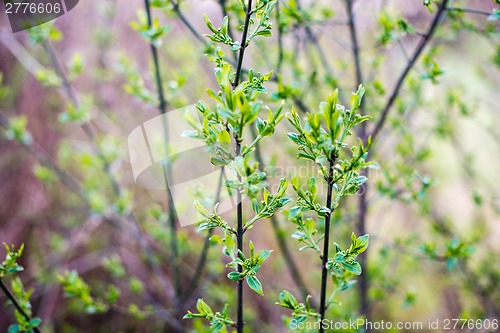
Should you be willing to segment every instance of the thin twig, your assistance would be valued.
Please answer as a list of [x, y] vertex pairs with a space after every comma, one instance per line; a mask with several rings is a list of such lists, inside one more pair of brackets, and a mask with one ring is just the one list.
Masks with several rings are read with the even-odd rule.
[[240, 45], [240, 49], [236, 70], [236, 75], [233, 87], [237, 87], [239, 83], [242, 67], [244, 55], [247, 46], [247, 37], [251, 15], [252, 0], [248, 0], [248, 3], [246, 7], [246, 14], [243, 32], [241, 41]]
[[204, 46], [208, 46], [209, 44], [206, 40], [194, 27], [189, 21], [183, 13], [180, 8], [178, 3], [174, 0], [170, 0], [172, 7], [174, 11], [182, 22], [194, 36], [195, 38], [201, 42]]
[[[317, 37], [312, 30], [310, 26], [306, 25], [304, 28], [308, 41], [313, 45], [320, 59], [322, 65], [326, 72], [329, 77], [333, 77], [333, 72], [329, 64], [326, 56], [325, 53], [322, 48]], [[299, 0], [297, 0], [297, 8], [300, 12], [301, 8], [301, 4]]]
[[492, 12], [488, 12], [480, 10], [469, 8], [447, 7], [449, 8], [446, 8], [447, 11], [455, 11], [468, 13], [482, 15], [488, 16], [492, 15]]

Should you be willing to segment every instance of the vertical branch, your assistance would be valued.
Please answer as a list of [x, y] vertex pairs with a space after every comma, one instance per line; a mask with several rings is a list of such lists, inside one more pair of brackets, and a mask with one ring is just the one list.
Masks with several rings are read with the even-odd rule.
[[[330, 226], [332, 210], [333, 179], [334, 171], [335, 159], [331, 159], [330, 161], [327, 182], [328, 189], [327, 190], [327, 199], [326, 206], [331, 210], [325, 217], [325, 225], [324, 242], [322, 258], [322, 276], [321, 281], [320, 304], [319, 312], [320, 314], [320, 323], [322, 323], [325, 318], [325, 314], [327, 306], [326, 302], [328, 271], [327, 267], [326, 267], [328, 259], [330, 238]], [[325, 328], [321, 324], [319, 332], [323, 333]]]
[[[235, 88], [239, 85], [244, 55], [247, 45], [247, 36], [249, 28], [250, 20], [252, 13], [252, 0], [248, 0], [245, 10], [246, 14], [242, 37], [240, 45], [241, 45], [237, 63], [236, 74], [233, 84], [233, 88]], [[237, 199], [236, 197], [237, 205], [237, 232], [236, 236], [237, 240], [237, 247], [239, 251], [243, 251], [243, 238], [244, 234], [243, 223], [243, 217], [242, 196], [240, 190], [236, 191]], [[243, 333], [244, 324], [243, 315], [243, 280], [239, 279], [237, 283], [237, 321], [236, 323], [237, 333]], [[240, 133], [234, 133], [236, 144], [236, 156], [240, 156], [241, 154], [242, 129], [240, 127]], [[243, 270], [242, 265], [238, 265], [238, 272], [242, 274]], [[238, 174], [238, 182], [241, 182], [241, 175]]]
[[[6, 296], [11, 302], [19, 313], [29, 322], [31, 319], [21, 306], [15, 297], [12, 293], [4, 283], [3, 279], [0, 279], [0, 288]], [[36, 333], [41, 333], [41, 331], [38, 327], [34, 327], [33, 330]]]
[[248, 3], [245, 9], [246, 11], [246, 15], [245, 19], [243, 32], [241, 41], [240, 45], [240, 51], [237, 64], [235, 81], [234, 82], [233, 87], [237, 87], [240, 81], [240, 76], [242, 71], [242, 67], [244, 55], [247, 45], [247, 38], [249, 27], [250, 20], [252, 12], [252, 0], [248, 0]]
[[[355, 77], [356, 87], [363, 83], [363, 73], [361, 65], [360, 48], [358, 39], [357, 30], [353, 8], [353, 0], [345, 0], [346, 7], [348, 18], [348, 22], [355, 72]], [[359, 278], [359, 309], [360, 315], [364, 316], [366, 320], [370, 320], [370, 308], [368, 295], [369, 291], [369, 272], [366, 268], [363, 273]], [[368, 185], [366, 182], [363, 186], [363, 191], [359, 197], [358, 208], [358, 214], [355, 228], [358, 235], [362, 235], [366, 234], [366, 224], [368, 204], [367, 205]], [[362, 253], [358, 257], [359, 262], [362, 267], [367, 267], [368, 263], [368, 248]], [[362, 141], [366, 144], [367, 140], [367, 133], [366, 122], [363, 122], [360, 127], [359, 136]], [[363, 115], [363, 113], [361, 106], [360, 110]]]
[[[179, 252], [178, 248], [177, 229], [177, 218], [173, 201], [173, 197], [169, 187], [168, 180], [171, 172], [170, 168], [170, 164], [168, 161], [162, 165], [167, 197], [169, 221], [171, 241], [170, 247], [171, 245], [172, 256], [171, 260], [172, 264], [172, 271], [174, 285], [176, 309], [176, 313], [178, 317], [182, 317], [182, 301], [181, 296], [182, 292], [180, 282]], [[163, 84], [158, 56], [158, 50], [151, 41], [150, 46], [151, 52], [153, 59], [156, 83], [159, 100], [159, 110], [163, 117], [163, 128], [165, 135], [165, 146], [168, 152], [169, 137], [168, 139], [168, 127], [166, 121], [167, 104], [163, 89]], [[145, 7], [147, 16], [148, 28], [152, 29], [152, 19], [151, 8], [149, 0], [145, 0]]]
[[[237, 235], [236, 233], [238, 251], [243, 251], [243, 237], [244, 233], [243, 226], [242, 198], [241, 192], [238, 188], [237, 193]], [[243, 317], [243, 279], [239, 279], [237, 282], [237, 320], [236, 327], [238, 333], [243, 333], [244, 322]], [[236, 155], [240, 157], [241, 151], [241, 143], [240, 138], [236, 137]], [[240, 274], [244, 271], [242, 265], [238, 265], [238, 271]], [[241, 175], [238, 174], [238, 182], [241, 182]]]

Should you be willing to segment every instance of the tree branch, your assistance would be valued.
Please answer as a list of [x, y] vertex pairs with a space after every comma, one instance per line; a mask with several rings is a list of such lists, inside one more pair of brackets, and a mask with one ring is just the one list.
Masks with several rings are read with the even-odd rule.
[[[21, 306], [15, 297], [5, 284], [4, 285], [3, 279], [0, 278], [0, 287], [9, 300], [10, 300], [18, 312], [29, 322], [31, 319]], [[37, 327], [33, 327], [33, 331], [37, 333], [41, 333], [41, 330]]]
[[449, 8], [446, 8], [447, 11], [456, 11], [474, 14], [489, 16], [492, 15], [492, 12], [488, 12], [480, 10], [469, 8], [447, 7]]
[[[330, 161], [327, 182], [328, 182], [327, 199], [326, 206], [331, 210], [325, 217], [325, 228], [323, 249], [322, 262], [322, 275], [321, 282], [320, 305], [319, 311], [320, 317], [320, 323], [322, 323], [325, 318], [325, 315], [327, 307], [326, 300], [327, 286], [328, 274], [328, 270], [326, 266], [328, 261], [329, 250], [330, 236], [330, 225], [332, 210], [332, 203], [333, 181], [334, 169], [335, 161], [334, 159]], [[319, 333], [323, 333], [325, 328], [322, 324], [320, 327]]]
[[440, 4], [437, 12], [427, 32], [414, 51], [413, 55], [400, 76], [389, 98], [387, 103], [382, 111], [381, 116], [374, 129], [371, 135], [373, 142], [379, 134], [384, 125], [386, 121], [387, 116], [397, 97], [398, 97], [403, 84], [408, 75], [411, 70], [415, 65], [419, 57], [424, 49], [432, 38], [433, 35], [440, 22], [441, 19], [446, 10], [447, 6], [448, 0], [443, 0]]

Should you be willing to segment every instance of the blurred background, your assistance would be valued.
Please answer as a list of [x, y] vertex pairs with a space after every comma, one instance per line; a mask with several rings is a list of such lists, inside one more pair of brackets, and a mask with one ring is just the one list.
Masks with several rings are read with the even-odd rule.
[[[499, 267], [500, 207], [500, 131], [498, 127], [500, 104], [500, 41], [498, 4], [488, 0], [448, 1], [448, 7], [436, 21], [437, 28], [429, 35], [440, 3], [425, 6], [421, 1], [353, 0], [351, 17], [348, 10], [350, 1], [280, 0], [273, 16], [273, 36], [256, 40], [248, 50], [243, 66], [265, 74], [272, 70], [277, 79], [266, 83], [268, 93], [261, 97], [273, 108], [285, 99], [285, 112], [314, 110], [336, 87], [345, 106], [358, 85], [349, 19], [354, 17], [362, 76], [367, 91], [362, 111], [373, 116], [368, 133], [376, 127], [395, 90], [397, 95], [369, 156], [380, 168], [368, 170], [369, 185], [344, 203], [334, 220], [333, 241], [348, 247], [351, 231], [370, 234], [369, 252], [363, 259], [363, 272], [355, 286], [335, 297], [339, 304], [328, 311], [331, 319], [367, 318], [373, 321], [422, 321], [447, 318], [500, 319]], [[33, 288], [32, 312], [43, 320], [44, 332], [209, 332], [200, 320], [179, 320], [202, 297], [220, 310], [226, 302], [235, 305], [235, 289], [227, 277], [226, 256], [194, 226], [171, 228], [164, 190], [146, 190], [135, 184], [128, 154], [127, 138], [134, 128], [159, 114], [151, 50], [143, 28], [146, 18], [142, 1], [98, 1], [84, 1], [52, 24], [13, 34], [5, 14], [0, 14], [0, 108], [2, 124], [0, 142], [0, 242], [25, 246], [20, 277], [27, 289]], [[154, 1], [152, 12], [162, 32], [157, 48], [169, 111], [209, 99], [206, 88], [217, 90], [213, 65], [205, 54], [211, 50], [203, 14], [207, 14], [217, 28], [228, 13], [233, 34], [239, 39], [243, 13], [237, 0], [171, 1]], [[273, 221], [262, 221], [249, 233], [257, 248], [275, 250], [260, 275], [266, 297], [247, 291], [246, 319], [248, 332], [288, 332], [283, 316], [291, 314], [275, 304], [282, 289], [292, 291], [302, 302], [305, 289], [317, 304], [321, 267], [313, 251], [298, 251], [302, 245], [291, 237], [296, 227], [280, 212]], [[292, 129], [284, 120], [274, 137], [262, 143], [260, 149], [270, 186], [284, 176], [311, 177], [316, 171], [296, 160], [296, 148], [284, 135]], [[80, 278], [90, 287], [91, 302], [81, 294], [69, 298], [63, 286], [77, 285]], [[1, 307], [0, 332], [15, 321], [12, 307]], [[399, 79], [424, 40], [425, 45], [397, 91]], [[193, 191], [192, 197], [212, 201], [216, 193]], [[198, 267], [206, 246], [207, 260], [201, 271]], [[172, 243], [174, 231], [177, 244], [175, 252]], [[22, 134], [12, 138], [13, 129]], [[252, 216], [249, 203], [245, 214]]]

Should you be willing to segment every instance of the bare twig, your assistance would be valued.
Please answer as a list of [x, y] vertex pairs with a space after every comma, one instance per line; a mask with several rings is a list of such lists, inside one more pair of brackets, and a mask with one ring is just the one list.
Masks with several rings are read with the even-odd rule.
[[[355, 70], [355, 75], [356, 87], [363, 83], [363, 73], [361, 65], [360, 50], [357, 33], [357, 27], [355, 21], [355, 15], [353, 9], [353, 0], [345, 0], [346, 8], [348, 16], [348, 23], [352, 47], [352, 51]], [[365, 269], [359, 279], [360, 293], [359, 291], [360, 310], [360, 314], [366, 317], [367, 320], [370, 320], [370, 310], [368, 294], [369, 290], [369, 281], [368, 269]], [[356, 232], [358, 235], [362, 235], [366, 234], [366, 223], [368, 204], [368, 184], [364, 183], [364, 192], [359, 196], [358, 210], [358, 214], [356, 226]], [[359, 137], [365, 144], [367, 141], [367, 131], [366, 124], [365, 122], [360, 125]], [[368, 264], [368, 249], [359, 255], [359, 262], [362, 267], [366, 267]], [[360, 108], [362, 114], [364, 108]]]

